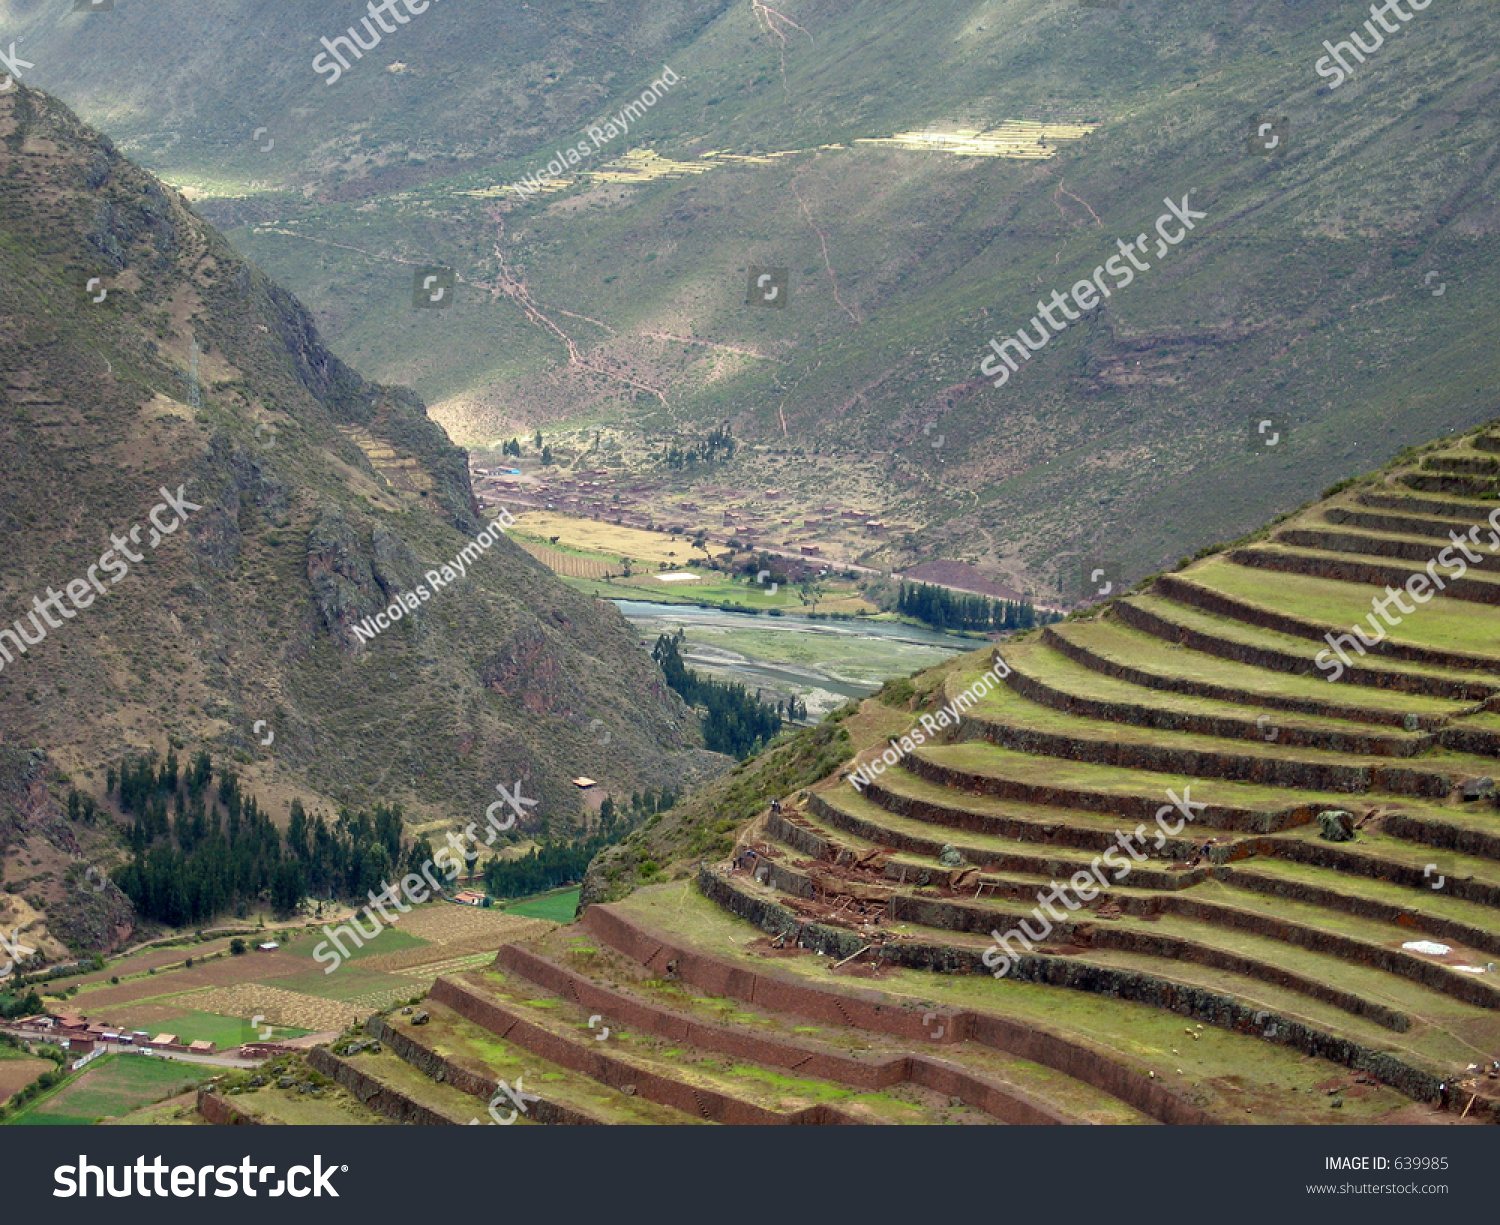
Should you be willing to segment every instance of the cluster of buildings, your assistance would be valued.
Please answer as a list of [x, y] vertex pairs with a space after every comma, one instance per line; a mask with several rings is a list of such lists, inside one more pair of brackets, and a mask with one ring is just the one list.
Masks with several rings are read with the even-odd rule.
[[21, 1035], [35, 1037], [60, 1045], [71, 1054], [92, 1054], [96, 1048], [116, 1046], [178, 1054], [215, 1055], [218, 1047], [212, 1042], [203, 1040], [182, 1042], [177, 1035], [166, 1033], [154, 1035], [142, 1030], [129, 1031], [102, 1021], [90, 1021], [87, 1017], [74, 1014], [51, 1015], [43, 1014], [10, 1022], [8, 1028]]

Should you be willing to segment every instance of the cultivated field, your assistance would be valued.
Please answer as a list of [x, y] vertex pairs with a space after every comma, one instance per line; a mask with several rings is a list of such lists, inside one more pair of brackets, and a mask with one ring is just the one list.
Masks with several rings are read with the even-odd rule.
[[19, 1056], [17, 1052], [8, 1049], [0, 1053], [0, 1105], [43, 1073], [56, 1067], [50, 1060]]
[[91, 1125], [96, 1119], [116, 1117], [200, 1083], [218, 1073], [221, 1069], [147, 1058], [136, 1055], [107, 1056], [88, 1066], [78, 1078], [61, 1090], [44, 1098], [18, 1115], [12, 1125]]
[[[327, 959], [319, 963], [313, 955], [328, 936], [321, 928], [298, 934], [274, 952], [255, 952], [184, 964], [195, 948], [150, 951], [110, 966], [103, 975], [93, 975], [66, 1007], [123, 1028], [175, 1033], [184, 1041], [203, 1039], [215, 1042], [222, 1049], [258, 1039], [269, 1025], [272, 1039], [340, 1029], [372, 1013], [417, 996], [439, 975], [488, 963], [501, 943], [546, 932], [553, 925], [543, 919], [445, 903], [421, 905], [359, 949], [346, 944], [351, 957], [335, 973], [325, 973]], [[134, 970], [135, 976], [111, 985], [107, 977]], [[149, 963], [156, 973], [139, 972]]]

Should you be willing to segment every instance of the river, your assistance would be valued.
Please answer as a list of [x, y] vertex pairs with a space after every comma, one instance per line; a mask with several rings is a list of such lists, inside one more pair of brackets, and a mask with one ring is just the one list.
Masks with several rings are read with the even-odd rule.
[[622, 614], [635, 626], [648, 646], [662, 633], [684, 630], [683, 658], [692, 667], [782, 698], [794, 695], [807, 703], [809, 717], [815, 719], [851, 699], [874, 693], [885, 679], [929, 667], [955, 654], [981, 649], [984, 642], [897, 623], [862, 620], [823, 620], [794, 615], [777, 616], [741, 614], [691, 605], [615, 600]]

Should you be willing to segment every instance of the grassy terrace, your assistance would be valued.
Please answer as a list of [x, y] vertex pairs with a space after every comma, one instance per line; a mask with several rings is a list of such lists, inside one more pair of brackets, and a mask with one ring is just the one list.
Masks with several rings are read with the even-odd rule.
[[[1347, 709], [1355, 719], [1360, 710], [1452, 716], [1472, 704], [1461, 701], [1363, 686], [1332, 686], [1321, 673], [1302, 675], [1272, 672], [1177, 646], [1111, 619], [1096, 619], [1051, 627], [1062, 637], [1083, 647], [1103, 659], [1167, 679], [1179, 678], [1210, 683], [1241, 693], [1250, 704], [1259, 696], [1281, 701], [1311, 701]], [[1317, 648], [1305, 640], [1287, 639], [1299, 643], [1302, 654], [1311, 661]], [[1186, 606], [1170, 604], [1173, 614]]]
[[1320, 765], [1380, 768], [1400, 764], [1413, 768], [1484, 775], [1495, 768], [1494, 759], [1437, 749], [1412, 758], [1396, 760], [1388, 756], [1359, 756], [1306, 747], [1293, 747], [1261, 739], [1243, 740], [1150, 728], [1068, 714], [1038, 705], [1008, 688], [995, 688], [975, 703], [969, 715], [1013, 728], [1036, 730], [1100, 744], [1133, 745], [1224, 754], [1229, 756]]
[[1031, 679], [1065, 696], [1102, 702], [1140, 706], [1174, 715], [1202, 716], [1239, 722], [1254, 731], [1271, 722], [1282, 730], [1295, 729], [1309, 733], [1332, 732], [1377, 736], [1399, 745], [1417, 743], [1421, 738], [1419, 733], [1407, 733], [1390, 725], [1288, 712], [1257, 725], [1264, 712], [1248, 711], [1243, 702], [1193, 696], [1166, 690], [1151, 689], [1089, 669], [1041, 642], [1029, 642], [1008, 647], [1004, 657], [1017, 675]]
[[[1129, 602], [1171, 624], [1235, 644], [1272, 650], [1307, 660], [1310, 668], [1320, 648], [1317, 642], [1219, 616], [1152, 594], [1129, 596]], [[1388, 659], [1371, 654], [1355, 658], [1359, 666], [1375, 671], [1402, 675], [1427, 676], [1473, 682], [1476, 678], [1475, 672]], [[1330, 688], [1322, 673], [1314, 672], [1316, 683]], [[1492, 682], [1500, 688], [1500, 678]]]
[[971, 742], [951, 745], [924, 746], [911, 756], [950, 769], [973, 773], [985, 778], [1013, 781], [1042, 789], [1058, 787], [1087, 791], [1105, 798], [1144, 798], [1165, 804], [1167, 789], [1181, 794], [1185, 786], [1193, 787], [1191, 799], [1213, 805], [1273, 813], [1304, 805], [1329, 807], [1330, 793], [1247, 783], [1200, 779], [1185, 775], [1049, 758], [1040, 758], [983, 742]]
[[[1423, 560], [1417, 561], [1382, 555], [1336, 552], [1274, 542], [1247, 546], [1245, 552], [1262, 556], [1268, 560], [1260, 564], [1273, 571], [1283, 570], [1284, 566], [1277, 564], [1281, 559], [1336, 559], [1389, 567], [1402, 572], [1423, 573], [1428, 559], [1426, 551], [1440, 552], [1429, 539], [1414, 537], [1392, 538], [1411, 541], [1424, 549]], [[1491, 590], [1486, 593], [1486, 598], [1477, 602], [1482, 606], [1500, 603], [1500, 577], [1493, 570], [1486, 572], [1483, 564], [1469, 563], [1466, 573], [1458, 576], [1465, 582], [1472, 580]], [[1435, 565], [1434, 570], [1445, 580], [1457, 574], [1457, 566]]]
[[[430, 1015], [429, 1025], [413, 1031], [417, 1041], [461, 1066], [515, 1086], [518, 1077], [525, 1079], [525, 1088], [552, 1102], [578, 1110], [609, 1124], [699, 1124], [703, 1120], [617, 1091], [550, 1062], [464, 1018], [443, 1005], [430, 1001], [423, 1005]], [[489, 1123], [486, 1100], [459, 1094], [467, 1105], [463, 1123], [473, 1116]], [[483, 971], [457, 977], [484, 990], [491, 989], [490, 972]], [[355, 1065], [362, 1067], [367, 1054], [354, 1057]], [[396, 1017], [392, 1023], [404, 1029], [403, 1018]], [[410, 1074], [425, 1080], [413, 1067]]]
[[[1249, 1035], [1187, 1025], [1181, 1017], [1143, 1005], [987, 976], [950, 976], [896, 969], [883, 974], [878, 989], [894, 1001], [918, 1010], [939, 1007], [970, 1008], [1005, 1016], [1081, 1042], [1144, 1074], [1151, 1073], [1168, 1088], [1205, 1109], [1249, 1123], [1366, 1122], [1406, 1103], [1406, 1099], [1382, 1087], [1333, 1113], [1317, 1086], [1340, 1076], [1343, 1069]], [[829, 976], [824, 959], [809, 955], [765, 961], [743, 947], [756, 933], [694, 893], [670, 886], [638, 891], [620, 905], [627, 913], [704, 951], [754, 971], [791, 974], [824, 988], [841, 989], [843, 981]], [[1301, 998], [1256, 984], [1269, 1011], [1275, 996], [1302, 1007]], [[1330, 1008], [1326, 1020], [1350, 1032], [1360, 1022]], [[1369, 1026], [1371, 1042], [1394, 1051], [1391, 1033]], [[869, 990], [865, 980], [853, 980], [850, 989]]]
[[[1343, 895], [1396, 907], [1416, 915], [1430, 916], [1490, 931], [1500, 929], [1500, 917], [1493, 908], [1450, 897], [1441, 889], [1434, 890], [1430, 886], [1408, 887], [1394, 882], [1362, 877], [1314, 865], [1261, 856], [1235, 863], [1228, 868], [1223, 882], [1234, 889], [1240, 876], [1248, 876], [1295, 885], [1310, 885]], [[1471, 861], [1492, 867], [1489, 861]], [[1361, 843], [1360, 850], [1368, 849]]]
[[[611, 1038], [598, 1045], [612, 1058], [695, 1089], [710, 1090], [780, 1113], [791, 1113], [820, 1103], [834, 1106], [876, 1124], [926, 1124], [938, 1121], [899, 1086], [885, 1092], [861, 1091], [833, 1081], [799, 1076], [780, 1070], [744, 1064], [719, 1053], [620, 1027], [611, 1027]], [[537, 987], [493, 971], [470, 976], [471, 985], [526, 1016], [526, 1020], [576, 1044], [593, 1046], [599, 1034], [577, 1017], [577, 1007], [554, 997], [537, 998]], [[972, 1122], [994, 1121], [981, 1111], [972, 1111]]]
[[[1457, 651], [1494, 658], [1495, 671], [1500, 672], [1494, 611], [1474, 602], [1433, 600], [1404, 617], [1394, 603], [1387, 605], [1393, 619], [1401, 617], [1401, 625], [1386, 628], [1392, 642]], [[1367, 619], [1372, 613], [1372, 600], [1385, 598], [1385, 588], [1288, 573], [1277, 580], [1274, 591], [1280, 609], [1326, 624], [1330, 630], [1344, 630], [1358, 623], [1369, 631]], [[1268, 594], [1263, 574], [1217, 557], [1192, 571], [1193, 582], [1237, 599], [1264, 604]], [[1406, 595], [1408, 607], [1416, 604]]]

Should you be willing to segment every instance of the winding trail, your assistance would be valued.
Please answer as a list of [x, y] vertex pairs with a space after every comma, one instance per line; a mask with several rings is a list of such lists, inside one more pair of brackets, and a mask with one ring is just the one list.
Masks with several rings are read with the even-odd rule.
[[862, 324], [862, 320], [842, 299], [839, 293], [837, 277], [831, 264], [826, 237], [815, 221], [806, 203], [793, 181], [791, 185], [793, 193], [797, 198], [810, 225], [819, 237], [826, 269], [830, 277], [836, 302], [846, 312], [856, 325]]

